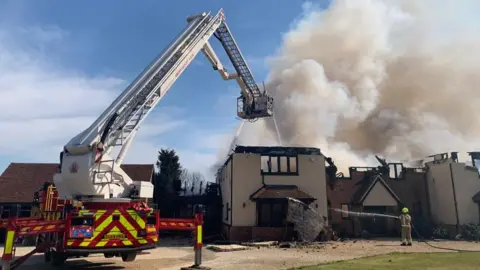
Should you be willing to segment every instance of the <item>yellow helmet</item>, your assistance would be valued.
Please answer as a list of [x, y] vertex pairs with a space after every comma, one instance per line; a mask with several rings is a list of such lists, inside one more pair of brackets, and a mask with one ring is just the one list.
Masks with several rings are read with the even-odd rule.
[[408, 208], [404, 207], [402, 210], [402, 213], [408, 213], [409, 212]]

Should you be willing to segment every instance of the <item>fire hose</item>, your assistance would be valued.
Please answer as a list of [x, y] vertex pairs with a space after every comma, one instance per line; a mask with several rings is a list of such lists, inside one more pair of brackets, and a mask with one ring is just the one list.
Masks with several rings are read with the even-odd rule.
[[[397, 216], [382, 214], [363, 212], [358, 212], [348, 211], [340, 209], [332, 209], [334, 208], [330, 209], [337, 212], [349, 213], [348, 214], [357, 216], [366, 217], [370, 217], [374, 218], [377, 217], [381, 217], [399, 219], [399, 217]], [[420, 234], [413, 224], [412, 225], [412, 229], [418, 237], [419, 238], [418, 242], [422, 242], [431, 247], [437, 249], [452, 251], [461, 252], [476, 252], [478, 251], [468, 250], [458, 249], [452, 248], [440, 247], [430, 244], [428, 240]]]

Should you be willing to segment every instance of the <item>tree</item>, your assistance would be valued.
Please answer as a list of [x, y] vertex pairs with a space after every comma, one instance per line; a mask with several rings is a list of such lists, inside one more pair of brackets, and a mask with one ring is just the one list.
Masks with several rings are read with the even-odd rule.
[[182, 168], [179, 162], [179, 158], [174, 150], [166, 149], [161, 149], [158, 154], [156, 165], [158, 170], [155, 176], [154, 181], [154, 200], [157, 204], [159, 209], [164, 216], [168, 216], [168, 215], [173, 213], [172, 208], [167, 206], [172, 203], [172, 199], [176, 194], [174, 187], [175, 181], [180, 181], [181, 179]]
[[186, 169], [183, 169], [181, 174], [182, 188], [184, 192], [184, 194], [201, 194], [204, 190], [205, 177], [200, 173], [198, 172], [192, 172]]

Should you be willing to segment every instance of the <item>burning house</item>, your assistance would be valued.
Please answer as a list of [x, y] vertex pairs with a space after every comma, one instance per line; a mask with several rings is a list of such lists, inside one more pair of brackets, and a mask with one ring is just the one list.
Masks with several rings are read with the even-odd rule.
[[[380, 158], [381, 167], [349, 167], [349, 177], [339, 174], [328, 173], [328, 186], [327, 190], [329, 207], [350, 211], [379, 213], [384, 214], [399, 214], [402, 207], [409, 207], [414, 225], [422, 235], [429, 235], [434, 227], [439, 226], [446, 228], [451, 236], [459, 233], [461, 225], [469, 223], [480, 224], [480, 179], [478, 171], [475, 165], [475, 158], [480, 155], [471, 152], [473, 166], [458, 161], [456, 152], [449, 154], [445, 153], [431, 156], [432, 161], [427, 161], [422, 168], [410, 168], [401, 163], [388, 163]], [[360, 236], [363, 230], [373, 235], [399, 235], [399, 226], [394, 219], [380, 218], [363, 218], [355, 216], [351, 216], [346, 212], [335, 212], [329, 211], [329, 219], [333, 230], [349, 236]], [[332, 168], [332, 163], [327, 169]]]
[[293, 147], [253, 147], [237, 146], [218, 173], [217, 182], [220, 186], [223, 208], [222, 214], [223, 226], [223, 231], [227, 238], [234, 241], [259, 240], [281, 240], [286, 238], [291, 232], [286, 225], [288, 198], [294, 198], [308, 204], [327, 220], [327, 202], [325, 168], [325, 159], [319, 149], [315, 148]]

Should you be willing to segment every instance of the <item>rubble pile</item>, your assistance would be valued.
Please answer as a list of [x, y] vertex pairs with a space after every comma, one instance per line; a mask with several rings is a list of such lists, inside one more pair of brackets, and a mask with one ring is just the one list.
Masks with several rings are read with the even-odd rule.
[[297, 233], [299, 239], [298, 240], [302, 241], [311, 242], [316, 240], [321, 232], [325, 230], [324, 221], [323, 217], [318, 213], [314, 209], [300, 201], [289, 197], [288, 204], [287, 221], [294, 225], [294, 229]]

